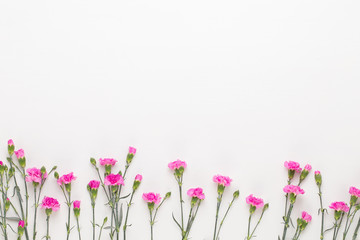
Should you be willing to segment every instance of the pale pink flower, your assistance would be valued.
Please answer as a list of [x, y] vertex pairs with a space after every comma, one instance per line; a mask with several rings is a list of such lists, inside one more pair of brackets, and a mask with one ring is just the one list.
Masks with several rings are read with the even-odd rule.
[[52, 211], [56, 211], [60, 209], [60, 205], [56, 198], [47, 197], [45, 196], [42, 201], [41, 206], [42, 209], [52, 209]]
[[14, 152], [16, 156], [18, 159], [23, 158], [25, 157], [24, 150], [22, 149], [18, 149], [20, 150], [14, 151]]
[[345, 202], [334, 202], [328, 207], [331, 209], [335, 209], [333, 210], [347, 212], [349, 211], [349, 208]]
[[264, 202], [263, 199], [254, 197], [252, 193], [251, 195], [249, 195], [246, 199], [246, 203], [254, 206], [257, 208], [263, 207], [264, 206]]
[[305, 222], [309, 223], [312, 219], [312, 216], [305, 211], [303, 211], [302, 214], [302, 218]]
[[229, 178], [231, 177], [219, 175], [215, 175], [213, 178], [213, 181], [219, 185], [222, 185], [226, 187], [231, 185], [230, 184], [232, 180], [232, 179]]
[[141, 176], [143, 175], [137, 174], [135, 178], [135, 181], [141, 182], [143, 177]]
[[66, 174], [60, 177], [57, 181], [58, 184], [60, 185], [65, 184], [69, 184], [73, 181], [75, 181], [77, 177], [76, 178], [73, 174], [73, 172], [72, 172], [68, 174]]
[[80, 201], [77, 200], [73, 202], [73, 208], [78, 208], [79, 210], [80, 206], [81, 201]]
[[130, 146], [129, 149], [129, 154], [135, 154], [136, 152], [136, 148]]
[[116, 163], [118, 161], [112, 158], [101, 158], [99, 159], [100, 165], [104, 166], [105, 165], [109, 165], [114, 166]]
[[25, 224], [26, 223], [22, 220], [20, 220], [18, 224], [18, 227], [20, 227], [24, 228]]
[[30, 168], [26, 170], [26, 171], [28, 175], [25, 179], [27, 183], [28, 182], [32, 182], [41, 183], [42, 180], [47, 178], [48, 176], [49, 175], [45, 172], [43, 176], [42, 175], [41, 170], [36, 168]]
[[304, 169], [308, 171], [311, 171], [312, 168], [311, 165], [307, 164], [308, 165], [305, 165]]
[[14, 144], [13, 140], [11, 139], [9, 139], [8, 142], [8, 146], [13, 146]]
[[120, 185], [124, 185], [124, 181], [123, 177], [119, 174], [110, 174], [106, 176], [104, 182], [105, 185], [109, 185], [113, 186]]
[[302, 190], [299, 186], [293, 185], [288, 185], [284, 187], [283, 190], [286, 193], [292, 193], [296, 195], [303, 194], [305, 193], [303, 189]]
[[203, 189], [201, 188], [192, 188], [187, 191], [187, 195], [191, 197], [196, 198], [203, 200], [205, 197], [204, 192], [203, 194]]
[[149, 203], [152, 203], [159, 204], [161, 200], [160, 194], [151, 192], [147, 193], [144, 193], [142, 196], [143, 200], [144, 200]]
[[320, 172], [320, 171], [318, 171], [318, 170], [313, 173], [316, 175], [322, 174]]
[[292, 161], [285, 161], [284, 164], [285, 167], [289, 170], [301, 171], [300, 164], [296, 162]]
[[178, 168], [183, 167], [184, 169], [188, 166], [187, 165], [185, 161], [177, 160], [168, 164], [168, 167], [173, 170], [176, 169], [180, 169]]
[[100, 185], [100, 181], [95, 180], [91, 180], [88, 184], [88, 186], [92, 189], [98, 189]]
[[354, 187], [350, 187], [349, 192], [352, 196], [360, 197], [360, 190]]

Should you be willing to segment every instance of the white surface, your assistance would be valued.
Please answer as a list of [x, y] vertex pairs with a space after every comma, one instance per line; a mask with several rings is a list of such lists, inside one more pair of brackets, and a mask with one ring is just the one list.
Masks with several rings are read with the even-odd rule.
[[[155, 239], [179, 239], [179, 233], [171, 218], [172, 211], [178, 216], [178, 195], [176, 183], [166, 164], [178, 158], [187, 161], [188, 165], [185, 175], [185, 188], [200, 186], [205, 189], [206, 198], [191, 234], [193, 240], [211, 240], [216, 204], [216, 188], [211, 177], [217, 173], [228, 175], [234, 179], [232, 186], [226, 190], [225, 202], [230, 201], [232, 192], [240, 188], [241, 197], [232, 210], [223, 228], [222, 239], [241, 239], [245, 236], [248, 213], [244, 198], [252, 192], [270, 202], [270, 206], [257, 233], [258, 239], [275, 239], [282, 231], [281, 219], [284, 200], [282, 189], [286, 182], [285, 160], [295, 160], [321, 170], [324, 178], [324, 205], [336, 200], [348, 200], [348, 188], [352, 185], [360, 187], [359, 171], [360, 167], [359, 89], [360, 61], [359, 2], [351, 1], [180, 1], [139, 1], [0, 1], [0, 91], [1, 113], [0, 124], [1, 160], [5, 160], [7, 139], [13, 138], [17, 147], [25, 148], [29, 166], [57, 166], [60, 174], [74, 171], [79, 178], [73, 186], [75, 198], [82, 200], [81, 220], [83, 239], [90, 239], [90, 205], [85, 185], [96, 176], [89, 162], [89, 157], [114, 157], [124, 163], [128, 145], [134, 146], [139, 149], [129, 173], [130, 178], [141, 172], [144, 176], [144, 181], [135, 197], [135, 204], [131, 211], [130, 221], [133, 225], [128, 232], [129, 239], [149, 239], [148, 213], [145, 204], [141, 199], [141, 192], [154, 191], [163, 194], [170, 189], [174, 196], [161, 210], [155, 229]], [[318, 239], [321, 219], [317, 216], [318, 200], [312, 175], [304, 182], [305, 196], [299, 197], [293, 219], [304, 209], [315, 217], [301, 239]], [[51, 219], [52, 240], [65, 240], [65, 204]], [[64, 200], [53, 178], [46, 185], [45, 194]], [[42, 212], [39, 217], [39, 237], [44, 235], [45, 218]], [[106, 213], [101, 212], [101, 197], [98, 202], [98, 223]], [[330, 227], [332, 223], [332, 213], [325, 224]], [[75, 230], [70, 239], [78, 239]]]

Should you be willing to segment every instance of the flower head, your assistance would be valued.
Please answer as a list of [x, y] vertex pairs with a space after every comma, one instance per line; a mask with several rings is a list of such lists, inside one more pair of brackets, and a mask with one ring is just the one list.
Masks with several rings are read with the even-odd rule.
[[124, 181], [123, 177], [119, 174], [110, 174], [106, 176], [104, 182], [105, 185], [115, 186], [120, 185], [124, 185]]
[[305, 193], [303, 189], [302, 190], [299, 186], [293, 185], [288, 185], [284, 187], [283, 190], [286, 193], [292, 193], [296, 195], [303, 194]]
[[112, 158], [101, 158], [99, 159], [100, 165], [104, 166], [109, 165], [114, 166], [117, 162], [118, 161]]
[[192, 188], [187, 191], [187, 195], [193, 198], [196, 198], [202, 200], [206, 197], [205, 196], [203, 192], [203, 189], [201, 188]]
[[24, 150], [22, 149], [18, 149], [20, 150], [14, 151], [17, 158], [20, 159], [25, 157]]
[[21, 219], [18, 223], [18, 234], [20, 237], [21, 239], [21, 235], [22, 236], [24, 232], [25, 222], [22, 220]]
[[290, 161], [286, 161], [285, 160], [284, 165], [288, 170], [293, 170], [298, 171], [300, 168], [301, 170], [300, 165], [298, 162]]
[[14, 152], [14, 148], [15, 149], [14, 143], [12, 139], [9, 139], [8, 142], [8, 152], [11, 157]]
[[135, 178], [135, 181], [141, 182], [143, 177], [141, 176], [143, 175], [137, 174]]
[[312, 219], [312, 216], [305, 211], [303, 211], [302, 214], [302, 218], [305, 222], [309, 223]]
[[358, 197], [360, 197], [360, 189], [358, 189], [354, 187], [350, 187], [349, 191], [350, 195]]
[[329, 207], [330, 209], [334, 209], [335, 211], [344, 212], [348, 212], [349, 210], [349, 208], [345, 202], [333, 202]]
[[73, 208], [80, 208], [81, 201], [77, 200], [73, 202]]
[[89, 188], [92, 189], [98, 189], [100, 185], [100, 181], [95, 180], [91, 180], [88, 184]]
[[60, 205], [56, 198], [47, 197], [45, 196], [42, 201], [41, 206], [42, 209], [45, 209], [46, 213], [49, 217], [53, 210], [54, 212], [60, 209]]
[[8, 146], [14, 146], [14, 143], [12, 139], [9, 139], [8, 142]]
[[41, 173], [41, 169], [34, 168], [30, 168], [26, 170], [28, 176], [26, 176], [26, 182], [33, 182], [34, 184], [38, 184], [42, 182], [42, 180], [46, 179], [48, 176], [49, 175], [45, 172], [44, 174]]
[[57, 181], [57, 182], [59, 185], [66, 184], [71, 184], [71, 182], [76, 180], [76, 178], [73, 173], [74, 172], [70, 172], [72, 173], [66, 174], [60, 177]]
[[18, 226], [20, 226], [24, 228], [25, 224], [26, 223], [22, 220], [20, 220], [18, 224]]
[[306, 164], [308, 165], [305, 165], [304, 170], [311, 171], [312, 168], [310, 164]]
[[136, 148], [130, 146], [129, 149], [129, 154], [135, 154], [136, 152]]
[[263, 207], [264, 206], [264, 202], [263, 199], [254, 197], [252, 193], [251, 195], [249, 195], [246, 199], [246, 203], [251, 205], [257, 208]]
[[185, 161], [177, 160], [176, 161], [169, 163], [168, 166], [171, 170], [180, 169], [181, 167], [185, 169], [187, 166], [186, 162]]
[[149, 203], [159, 204], [161, 200], [160, 194], [158, 193], [148, 192], [150, 193], [143, 193], [142, 197], [144, 201], [148, 202]]
[[230, 184], [232, 180], [232, 179], [229, 178], [231, 177], [219, 175], [215, 175], [213, 178], [213, 181], [219, 185], [221, 185], [225, 187], [230, 186]]
[[315, 181], [318, 186], [320, 186], [322, 183], [322, 177], [320, 171], [318, 171], [318, 170], [314, 172]]
[[87, 189], [89, 191], [90, 197], [92, 201], [92, 203], [94, 203], [97, 197], [98, 189], [100, 185], [100, 181], [95, 180], [91, 180], [88, 184]]

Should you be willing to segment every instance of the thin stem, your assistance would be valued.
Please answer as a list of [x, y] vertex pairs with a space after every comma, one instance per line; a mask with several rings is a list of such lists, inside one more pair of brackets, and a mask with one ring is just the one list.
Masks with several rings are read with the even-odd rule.
[[79, 221], [78, 217], [76, 217], [77, 227], [79, 240], [81, 240], [81, 233], [80, 228]]
[[37, 207], [36, 192], [36, 188], [34, 185], [34, 202], [35, 206], [33, 207], [35, 207], [34, 212], [34, 218], [33, 233], [33, 240], [37, 239], [36, 238], [36, 225], [37, 213], [37, 209], [38, 205]]
[[292, 239], [292, 240], [296, 240], [298, 236], [297, 237], [299, 230], [299, 226], [297, 226], [296, 231], [293, 238]]
[[322, 215], [321, 218], [322, 219], [321, 224], [321, 233], [320, 238], [321, 240], [324, 239], [324, 213], [325, 209], [323, 208], [322, 193], [321, 189], [321, 185], [318, 185], [319, 192], [318, 192], [320, 203], [320, 205], [321, 209], [320, 207], [321, 215]]
[[132, 201], [135, 191], [134, 189], [131, 195], [129, 203], [128, 202], [127, 208], [125, 220], [123, 228], [123, 239], [126, 240], [126, 236], [127, 224], [129, 212], [130, 208], [132, 204]]
[[249, 238], [250, 239], [246, 239], [249, 240], [254, 236], [252, 235], [256, 232], [255, 231], [260, 223], [265, 212], [265, 210], [264, 208], [259, 219], [252, 232]]
[[283, 232], [282, 240], [285, 240], [286, 235], [288, 227], [289, 227], [289, 223], [292, 210], [294, 205], [292, 204], [294, 203], [290, 203], [289, 209], [285, 220]]
[[248, 221], [248, 230], [247, 239], [249, 240], [250, 238], [249, 239], [250, 235], [250, 229], [251, 223], [252, 213], [250, 213]]
[[187, 240], [188, 234], [189, 236], [190, 231], [195, 219], [198, 212], [199, 206], [200, 208], [201, 201], [200, 199], [196, 209], [195, 214], [193, 215], [188, 227], [187, 233], [186, 234], [184, 240]]
[[95, 203], [92, 199], [92, 216], [93, 222], [92, 220], [93, 230], [93, 240], [95, 240]]
[[346, 222], [343, 234], [343, 240], [345, 240], [347, 233], [351, 225], [349, 224], [349, 220], [352, 214], [351, 215], [351, 210], [353, 206], [353, 204], [350, 204], [350, 207], [346, 217]]
[[71, 222], [70, 224], [71, 219], [70, 221], [71, 207], [71, 192], [72, 191], [68, 192], [68, 214], [67, 229], [67, 240], [69, 239], [70, 233], [70, 226]]
[[189, 214], [187, 224], [186, 230], [184, 232], [183, 230], [182, 237], [183, 240], [187, 238], [185, 238], [187, 234], [187, 233], [189, 230], [191, 220], [192, 216], [192, 212], [194, 207], [192, 204]]
[[344, 214], [345, 213], [342, 213], [338, 227], [336, 233], [335, 240], [337, 238], [339, 230], [340, 230], [340, 227], [343, 220]]
[[333, 236], [333, 240], [336, 240], [336, 231], [338, 224], [337, 226], [338, 220], [335, 220], [334, 229]]
[[360, 216], [356, 227], [354, 232], [352, 240], [356, 240], [360, 226]]
[[149, 209], [150, 213], [150, 219], [151, 233], [151, 240], [153, 240], [153, 227], [155, 219], [155, 215], [153, 219], [153, 217], [152, 210]]
[[216, 238], [216, 240], [219, 238], [219, 235], [225, 219], [227, 216], [232, 205], [235, 200], [234, 196], [228, 207], [226, 211], [224, 216], [221, 221], [219, 227]]
[[216, 235], [217, 231], [217, 225], [219, 213], [220, 205], [221, 207], [222, 198], [223, 194], [219, 193], [218, 192], [217, 205], [216, 211], [215, 222], [214, 231], [213, 240], [216, 240], [218, 238], [219, 232], [218, 235]]
[[49, 222], [50, 216], [47, 216], [46, 220], [47, 222], [47, 229], [46, 240], [50, 239], [49, 232]]

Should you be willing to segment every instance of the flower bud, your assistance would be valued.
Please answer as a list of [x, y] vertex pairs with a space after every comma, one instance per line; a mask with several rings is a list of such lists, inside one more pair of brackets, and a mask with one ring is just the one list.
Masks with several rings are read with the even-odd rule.
[[316, 183], [318, 186], [321, 186], [322, 182], [322, 177], [320, 171], [315, 171], [314, 175]]
[[239, 194], [239, 190], [238, 190], [233, 193], [233, 197], [234, 199], [238, 198], [240, 193]]
[[266, 211], [269, 207], [269, 203], [266, 203], [263, 208], [263, 211]]
[[24, 150], [22, 149], [17, 150], [19, 151], [14, 151], [15, 154], [18, 159], [19, 163], [19, 165], [23, 168], [25, 168], [26, 164], [26, 160]]
[[132, 147], [129, 147], [129, 151], [127, 156], [126, 161], [128, 165], [131, 163], [136, 152], [136, 149]]
[[80, 214], [80, 203], [82, 202], [78, 201], [74, 201], [73, 204], [73, 209], [75, 217], [78, 218]]
[[8, 141], [8, 152], [10, 156], [12, 156], [14, 152], [15, 148], [14, 143], [12, 139], [11, 139], [9, 140]]
[[21, 237], [23, 235], [25, 227], [25, 222], [22, 220], [20, 220], [18, 224], [18, 235]]
[[40, 171], [42, 175], [42, 176], [46, 173], [46, 169], [45, 166], [42, 166], [40, 170]]
[[94, 158], [90, 158], [90, 163], [94, 166], [96, 166], [96, 160]]
[[165, 196], [165, 200], [166, 199], [171, 197], [171, 192], [167, 192]]
[[5, 166], [4, 166], [2, 161], [0, 161], [0, 173], [1, 175], [5, 172], [4, 171]]
[[55, 171], [54, 174], [55, 179], [59, 179], [59, 175], [57, 171]]
[[134, 181], [133, 186], [133, 190], [136, 191], [140, 185], [140, 184], [142, 180], [142, 175], [138, 174], [137, 174]]

